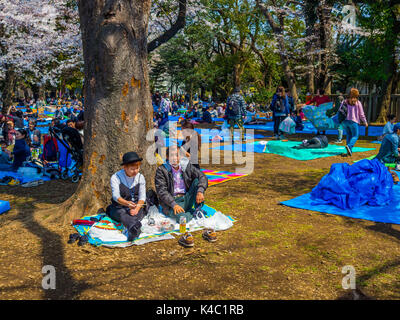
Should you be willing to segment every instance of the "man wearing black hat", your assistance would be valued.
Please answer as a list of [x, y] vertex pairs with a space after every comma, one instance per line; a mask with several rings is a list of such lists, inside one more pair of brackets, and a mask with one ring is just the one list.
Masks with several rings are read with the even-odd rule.
[[146, 204], [146, 184], [144, 176], [139, 173], [141, 162], [143, 159], [138, 156], [136, 152], [129, 152], [124, 154], [122, 163], [123, 169], [115, 173], [111, 178], [112, 200], [111, 199], [112, 204], [108, 206], [106, 212], [112, 219], [123, 224], [126, 229], [128, 241], [132, 241], [140, 235], [141, 229], [141, 221], [147, 213]]

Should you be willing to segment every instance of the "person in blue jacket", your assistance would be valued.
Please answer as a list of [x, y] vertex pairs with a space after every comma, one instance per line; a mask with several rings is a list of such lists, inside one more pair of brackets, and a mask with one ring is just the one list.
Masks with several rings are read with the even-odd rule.
[[383, 163], [399, 163], [399, 145], [400, 127], [400, 123], [398, 123], [394, 125], [393, 129], [393, 133], [386, 134], [383, 139], [380, 148], [379, 152], [375, 159], [377, 159]]
[[279, 127], [282, 122], [290, 113], [290, 108], [289, 101], [284, 89], [281, 85], [277, 90], [273, 97], [272, 101], [270, 105], [270, 108], [273, 113], [274, 129], [274, 135], [276, 139], [282, 139], [283, 135], [279, 128]]
[[24, 161], [28, 160], [27, 159], [30, 155], [29, 138], [25, 129], [18, 129], [16, 132], [15, 139], [15, 143], [12, 154], [13, 154], [14, 158], [12, 165], [12, 169], [13, 171], [17, 171], [19, 167], [21, 167]]

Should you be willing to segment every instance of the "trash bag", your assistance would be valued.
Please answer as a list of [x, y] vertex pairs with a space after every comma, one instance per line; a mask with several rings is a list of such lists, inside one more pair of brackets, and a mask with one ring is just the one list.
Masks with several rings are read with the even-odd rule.
[[312, 199], [323, 204], [331, 204], [343, 209], [355, 209], [364, 205], [375, 206], [384, 206], [391, 202], [393, 198], [393, 179], [387, 168], [377, 160], [362, 160], [352, 165], [345, 163], [332, 164], [329, 174], [323, 177], [318, 185], [312, 190], [311, 195]]
[[295, 130], [296, 125], [295, 121], [289, 116], [282, 121], [282, 122], [279, 127], [279, 130], [283, 132], [288, 134], [292, 134], [296, 133], [296, 128]]

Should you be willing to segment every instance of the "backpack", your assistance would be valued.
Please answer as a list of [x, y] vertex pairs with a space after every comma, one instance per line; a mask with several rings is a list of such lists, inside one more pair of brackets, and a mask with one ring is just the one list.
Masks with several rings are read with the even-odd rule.
[[235, 97], [231, 97], [231, 99], [229, 99], [229, 103], [227, 107], [228, 114], [231, 115], [236, 116], [240, 114], [240, 107], [238, 99], [235, 99]]
[[341, 123], [345, 120], [347, 119], [348, 111], [348, 106], [346, 102], [344, 100], [343, 102], [339, 108], [338, 113], [338, 119], [339, 123]]
[[57, 142], [55, 138], [51, 138], [50, 136], [46, 135], [44, 139], [43, 153], [42, 155], [44, 160], [49, 161], [57, 161], [58, 159], [58, 147]]

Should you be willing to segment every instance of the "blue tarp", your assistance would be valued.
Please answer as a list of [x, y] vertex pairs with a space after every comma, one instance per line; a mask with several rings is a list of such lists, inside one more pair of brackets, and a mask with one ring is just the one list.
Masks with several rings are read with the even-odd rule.
[[10, 210], [10, 203], [8, 201], [0, 200], [0, 214], [1, 214], [9, 210]]
[[[363, 160], [351, 166], [347, 164], [336, 164], [332, 166], [330, 174], [322, 179], [320, 183], [312, 192], [290, 200], [282, 202], [282, 204], [291, 207], [338, 215], [354, 218], [386, 223], [400, 224], [400, 185], [393, 185], [393, 181], [387, 169], [376, 160]], [[327, 192], [320, 194], [324, 188]], [[330, 175], [333, 177], [324, 179]], [[347, 179], [342, 181], [339, 179]]]

